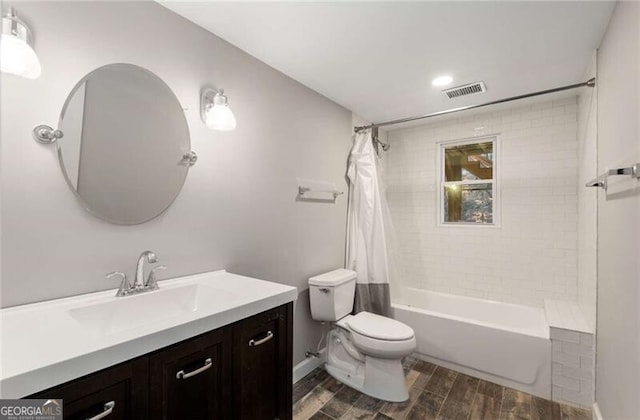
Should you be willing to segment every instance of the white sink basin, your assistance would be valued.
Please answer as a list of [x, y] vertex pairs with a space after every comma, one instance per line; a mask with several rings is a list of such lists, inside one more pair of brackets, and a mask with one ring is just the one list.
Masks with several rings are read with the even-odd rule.
[[[0, 363], [0, 398], [19, 398], [128, 360], [232, 323], [296, 299], [298, 291], [293, 287], [229, 273], [222, 270], [159, 281], [159, 290], [123, 297], [115, 297], [116, 289], [9, 308], [0, 309], [0, 341], [2, 348]], [[46, 343], [46, 351], [41, 350]]]
[[188, 314], [199, 311], [205, 305], [210, 308], [220, 304], [227, 304], [239, 297], [236, 293], [199, 284], [191, 284], [170, 288], [157, 290], [124, 297], [115, 297], [110, 300], [68, 310], [69, 315], [76, 321], [94, 332], [102, 335], [111, 334], [169, 318]]

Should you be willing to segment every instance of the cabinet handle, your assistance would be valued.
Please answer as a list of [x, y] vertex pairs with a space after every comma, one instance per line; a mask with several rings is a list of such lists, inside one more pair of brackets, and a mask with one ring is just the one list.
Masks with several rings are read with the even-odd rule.
[[177, 380], [178, 379], [186, 379], [194, 376], [209, 369], [212, 365], [212, 359], [208, 357], [205, 361], [203, 366], [195, 370], [185, 374], [184, 370], [180, 370], [176, 375]]
[[274, 334], [270, 331], [268, 331], [265, 337], [261, 339], [257, 340], [253, 339], [249, 340], [249, 343], [248, 343], [250, 347], [258, 346], [270, 340], [274, 337]]
[[106, 417], [111, 414], [115, 406], [115, 401], [110, 401], [106, 403], [105, 403], [103, 407], [103, 412], [100, 413], [92, 417], [86, 419], [89, 420], [98, 420]]

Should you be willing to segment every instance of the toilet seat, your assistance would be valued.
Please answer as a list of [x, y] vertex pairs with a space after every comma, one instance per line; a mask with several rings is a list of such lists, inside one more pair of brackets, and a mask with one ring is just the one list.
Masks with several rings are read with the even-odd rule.
[[354, 316], [349, 315], [337, 322], [338, 326], [346, 329], [350, 332], [352, 344], [362, 353], [369, 356], [385, 359], [399, 359], [412, 353], [416, 347], [416, 342], [414, 333], [412, 329], [406, 325], [398, 321], [385, 317], [366, 312], [361, 312]]
[[415, 337], [405, 340], [388, 341], [376, 339], [362, 335], [354, 331], [351, 331], [351, 336], [354, 346], [365, 355], [371, 356], [384, 359], [399, 359], [412, 353], [416, 347], [416, 342]]
[[394, 319], [363, 311], [348, 319], [347, 323], [352, 331], [364, 336], [374, 339], [386, 341], [400, 341], [409, 340], [414, 337], [414, 331], [407, 325]]

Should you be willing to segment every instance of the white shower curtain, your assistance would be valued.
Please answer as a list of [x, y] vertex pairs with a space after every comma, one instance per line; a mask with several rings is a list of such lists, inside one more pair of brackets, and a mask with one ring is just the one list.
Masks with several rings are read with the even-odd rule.
[[388, 206], [382, 188], [378, 158], [373, 144], [371, 130], [356, 132], [354, 144], [350, 154], [347, 174], [350, 182], [346, 260], [348, 268], [357, 272], [355, 312], [367, 311], [387, 316], [390, 315], [390, 294], [389, 290], [390, 264], [387, 247], [388, 232], [384, 229], [390, 225]]

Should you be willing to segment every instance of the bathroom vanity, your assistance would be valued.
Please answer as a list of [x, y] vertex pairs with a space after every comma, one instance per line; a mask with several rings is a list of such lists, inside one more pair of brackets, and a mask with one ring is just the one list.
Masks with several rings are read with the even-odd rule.
[[64, 400], [64, 416], [70, 419], [290, 419], [292, 383], [292, 325], [293, 301], [297, 297], [296, 288], [219, 271], [159, 282], [160, 289], [143, 295], [114, 298], [114, 290], [2, 310], [3, 370], [0, 383], [3, 398], [29, 397]]

